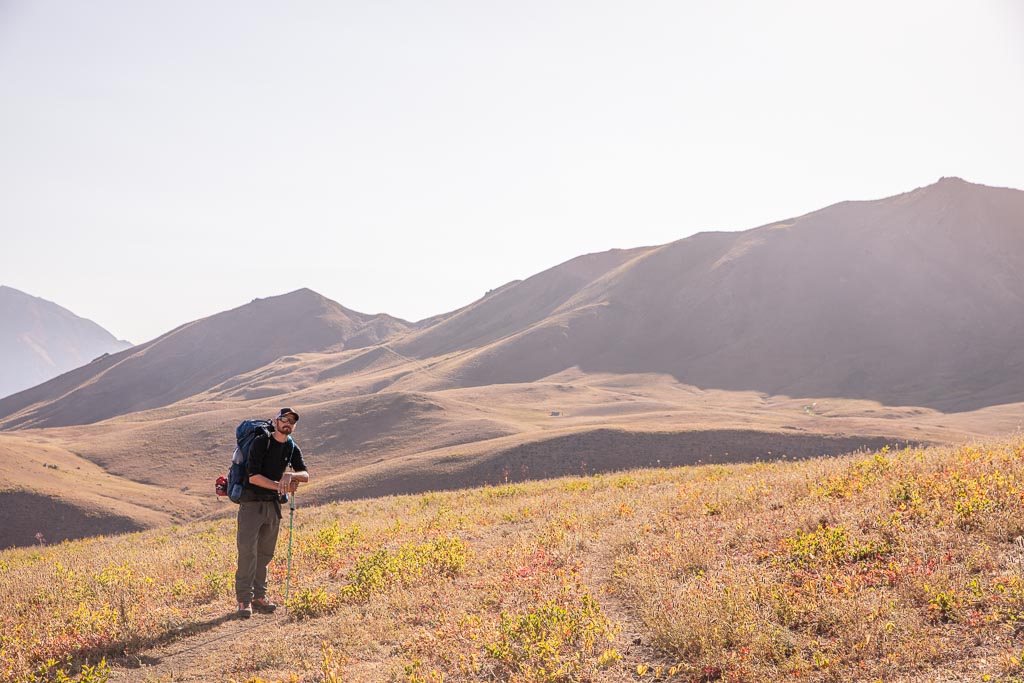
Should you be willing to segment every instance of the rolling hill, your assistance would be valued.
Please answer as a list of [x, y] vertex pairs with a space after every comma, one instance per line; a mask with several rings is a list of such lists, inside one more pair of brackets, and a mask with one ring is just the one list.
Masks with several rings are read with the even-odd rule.
[[0, 428], [86, 424], [123, 414], [169, 405], [292, 354], [369, 346], [410, 327], [405, 322], [389, 316], [372, 316], [351, 311], [305, 288], [282, 296], [254, 300], [249, 304], [184, 325], [140, 346], [97, 359], [88, 365], [0, 401]]
[[[515, 285], [440, 324], [418, 332], [396, 346], [405, 353], [419, 357], [464, 352], [437, 368], [455, 386], [533, 381], [576, 365], [586, 372], [669, 373], [683, 383], [701, 387], [802, 396], [835, 396], [959, 411], [1024, 400], [1024, 256], [1024, 192], [971, 184], [956, 178], [946, 178], [933, 185], [883, 200], [841, 203], [803, 216], [738, 233], [703, 233], [661, 247], [602, 255], [616, 267], [590, 270], [590, 283], [574, 277], [573, 261]], [[456, 321], [472, 311], [476, 329], [504, 321], [503, 336], [470, 347]], [[538, 292], [560, 291], [562, 297], [545, 318], [519, 313], [537, 310]]]
[[[64, 496], [60, 535], [84, 536], [96, 519], [127, 520], [124, 529], [231, 513], [211, 495], [212, 480], [225, 469], [234, 424], [246, 417], [271, 415], [282, 405], [296, 406], [304, 416], [297, 435], [315, 474], [305, 500], [320, 502], [650, 466], [797, 458], [905, 443], [948, 444], [1020, 430], [1024, 376], [1024, 193], [950, 179], [887, 199], [845, 203], [743, 232], [702, 233], [670, 244], [580, 256], [522, 281], [507, 283], [462, 309], [415, 323], [354, 312], [308, 289], [265, 299], [180, 327], [150, 342], [101, 359], [0, 401], [1, 449], [34, 462], [89, 463], [99, 468], [75, 496]], [[38, 476], [14, 476], [5, 486], [42, 511], [60, 491], [53, 468], [38, 467]], [[126, 506], [100, 494], [108, 476], [129, 483]], [[0, 545], [31, 542], [26, 528], [18, 539], [0, 537]]]
[[[709, 389], [753, 390], [774, 395], [853, 398], [960, 411], [1024, 400], [1024, 228], [1024, 192], [972, 184], [947, 177], [932, 185], [882, 200], [841, 203], [800, 217], [737, 233], [702, 233], [667, 245], [581, 256], [521, 282], [509, 283], [464, 308], [415, 326], [390, 317], [357, 314], [307, 289], [263, 300], [184, 326], [146, 344], [0, 402], [0, 427], [75, 425], [173, 403], [293, 354], [338, 352], [388, 343], [359, 355], [340, 355], [330, 377], [364, 373], [385, 358], [393, 368], [400, 357], [430, 368], [430, 373], [402, 371], [390, 388], [420, 390], [530, 382], [573, 367], [596, 373], [668, 373], [683, 383]], [[235, 396], [252, 400], [297, 388], [282, 378], [289, 370], [277, 368], [281, 382]]]
[[885, 681], [893, 683], [1017, 680], [1020, 675], [1024, 493], [1024, 439], [1017, 438], [957, 447], [891, 450], [801, 461], [657, 468], [310, 506], [306, 498], [282, 531], [269, 575], [270, 596], [281, 606], [274, 614], [236, 619], [232, 577], [236, 554], [234, 519], [207, 519], [123, 536], [0, 551], [0, 634], [0, 668], [5, 680], [156, 681], [579, 681], [627, 683], [638, 681]]

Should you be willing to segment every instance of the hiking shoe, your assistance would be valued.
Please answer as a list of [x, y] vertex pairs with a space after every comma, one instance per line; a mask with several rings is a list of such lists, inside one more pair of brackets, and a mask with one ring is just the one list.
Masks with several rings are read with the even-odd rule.
[[252, 602], [252, 608], [257, 612], [264, 614], [268, 614], [272, 613], [277, 609], [277, 605], [269, 601], [263, 597], [255, 598]]
[[245, 602], [238, 602], [237, 617], [247, 619], [252, 616], [253, 610], [251, 603]]

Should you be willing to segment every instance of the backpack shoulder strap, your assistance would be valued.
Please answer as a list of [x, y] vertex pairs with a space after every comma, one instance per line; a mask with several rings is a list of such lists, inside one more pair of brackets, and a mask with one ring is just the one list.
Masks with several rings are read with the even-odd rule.
[[291, 461], [295, 450], [295, 445], [294, 441], [290, 435], [287, 438], [290, 445], [290, 448], [288, 456], [285, 467], [285, 471], [291, 465]]

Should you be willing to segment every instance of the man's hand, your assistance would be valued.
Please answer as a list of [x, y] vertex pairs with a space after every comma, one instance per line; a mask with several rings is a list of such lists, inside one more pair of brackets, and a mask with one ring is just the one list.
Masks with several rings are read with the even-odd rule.
[[293, 493], [297, 490], [299, 481], [293, 478], [293, 473], [287, 472], [282, 475], [281, 479], [278, 483], [278, 494]]

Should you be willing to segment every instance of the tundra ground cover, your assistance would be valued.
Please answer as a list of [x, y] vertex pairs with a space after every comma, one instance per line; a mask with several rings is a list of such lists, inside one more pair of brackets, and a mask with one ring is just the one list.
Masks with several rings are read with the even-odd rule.
[[[0, 677], [4, 680], [182, 680], [168, 674], [131, 667], [169, 642], [196, 640], [188, 665], [196, 680], [277, 681], [770, 681], [1024, 681], [1024, 439], [981, 445], [854, 454], [840, 458], [627, 472], [300, 508], [296, 521], [288, 613], [262, 630], [232, 632], [229, 639], [208, 637], [238, 623], [222, 619], [232, 611], [233, 519], [0, 553]], [[286, 532], [271, 572], [275, 588], [284, 590]]]

